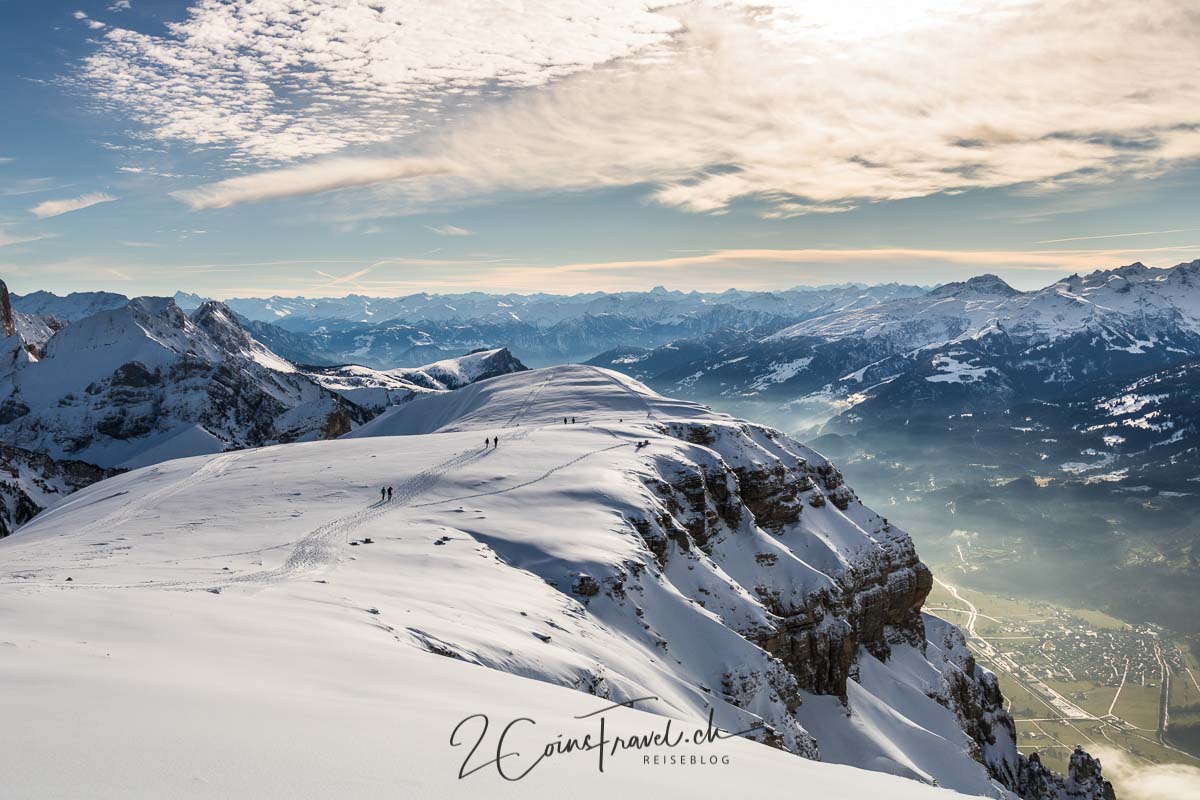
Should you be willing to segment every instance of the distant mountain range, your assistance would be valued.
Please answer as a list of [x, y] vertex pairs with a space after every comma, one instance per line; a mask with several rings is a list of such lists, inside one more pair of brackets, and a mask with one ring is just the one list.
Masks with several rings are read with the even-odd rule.
[[[433, 361], [474, 349], [507, 347], [524, 362], [535, 366], [587, 360], [606, 350], [623, 345], [651, 346], [725, 330], [756, 330], [761, 336], [823, 313], [869, 307], [893, 299], [921, 295], [922, 288], [895, 284], [869, 287], [846, 285], [773, 292], [686, 293], [661, 289], [613, 294], [554, 295], [420, 294], [399, 298], [374, 298], [352, 295], [342, 298], [236, 298], [225, 301], [249, 332], [280, 355], [300, 363], [327, 365], [354, 363], [382, 370]], [[75, 293], [62, 298], [42, 291], [13, 299], [14, 309], [44, 318], [70, 321], [124, 305], [128, 299], [107, 292]], [[175, 302], [183, 310], [196, 309], [206, 298], [177, 292]]]
[[653, 348], [621, 346], [592, 360], [689, 397], [757, 407], [778, 421], [812, 425], [830, 420], [840, 429], [867, 420], [901, 421], [912, 413], [960, 412], [1007, 406], [1024, 399], [1065, 397], [1096, 381], [1132, 379], [1200, 356], [1200, 261], [1165, 269], [1153, 269], [1140, 264], [1068, 278], [1036, 292], [1019, 292], [992, 275], [944, 285], [924, 294], [816, 316], [767, 334], [725, 330]]
[[[1198, 626], [1185, 610], [1200, 578], [1200, 547], [1193, 522], [1200, 500], [1200, 260], [1160, 270], [1139, 264], [1067, 278], [1038, 291], [1019, 292], [993, 276], [983, 276], [861, 309], [821, 315], [769, 333], [728, 330], [653, 347], [619, 347], [589, 362], [625, 372], [662, 390], [806, 434], [816, 446], [842, 463], [860, 489], [880, 503], [889, 498], [931, 555], [959, 560], [951, 532], [982, 534], [999, 561], [982, 567], [999, 587], [1072, 589], [1075, 602], [1105, 602], [1127, 618], [1152, 620], [1190, 631]], [[1062, 579], [1069, 565], [1075, 578]]]

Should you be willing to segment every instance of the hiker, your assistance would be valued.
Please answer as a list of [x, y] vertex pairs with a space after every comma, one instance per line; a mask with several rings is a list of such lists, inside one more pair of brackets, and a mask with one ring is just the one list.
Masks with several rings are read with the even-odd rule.
[[494, 437], [493, 438], [493, 448], [498, 447], [498, 436]]
[[568, 422], [568, 421], [567, 417], [564, 417], [563, 422], [565, 426]]
[[391, 502], [393, 495], [393, 487], [389, 486], [387, 488], [387, 500]]
[[381, 488], [381, 502], [385, 501], [386, 499], [386, 492], [387, 492], [386, 488]]
[[576, 419], [575, 417], [571, 417], [571, 423], [574, 424], [576, 423]]
[[485, 439], [485, 450], [489, 448], [490, 441], [486, 436]]

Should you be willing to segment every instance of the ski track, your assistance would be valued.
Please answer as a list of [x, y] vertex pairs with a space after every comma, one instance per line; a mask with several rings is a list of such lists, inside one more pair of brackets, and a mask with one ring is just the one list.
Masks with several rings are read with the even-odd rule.
[[[348, 541], [352, 531], [359, 526], [402, 508], [422, 508], [511, 492], [537, 483], [592, 456], [619, 448], [633, 446], [629, 441], [590, 451], [550, 469], [538, 476], [509, 487], [416, 504], [411, 502], [435, 487], [446, 474], [484, 458], [494, 450], [474, 449], [459, 454], [410, 478], [398, 486], [392, 500], [376, 502], [365, 508], [323, 524], [297, 540], [255, 550], [210, 555], [148, 563], [171, 565], [185, 562], [258, 554], [291, 546], [293, 550], [281, 566], [240, 575], [220, 576], [213, 580], [150, 581], [133, 584], [79, 584], [79, 588], [106, 589], [137, 588], [181, 589], [210, 589], [239, 585], [275, 585], [303, 573], [316, 571], [337, 562], [339, 545]], [[144, 510], [202, 481], [223, 475], [241, 454], [236, 452], [216, 457], [185, 478], [154, 491], [68, 536], [79, 536], [98, 528], [110, 531], [115, 527], [134, 519]], [[535, 388], [503, 428], [515, 426], [539, 391], [549, 384], [547, 380]], [[525, 440], [535, 431], [536, 427], [523, 427], [506, 439], [509, 441]], [[66, 569], [96, 568], [131, 564], [75, 565]], [[28, 579], [0, 581], [4, 585], [31, 585]], [[44, 572], [50, 567], [36, 567], [13, 572]]]
[[351, 532], [361, 525], [399, 509], [408, 507], [412, 500], [434, 488], [446, 474], [481, 459], [493, 451], [481, 449], [467, 451], [419, 473], [398, 486], [391, 500], [377, 502], [366, 508], [324, 524], [297, 541], [293, 550], [283, 565], [273, 569], [235, 576], [223, 583], [227, 585], [248, 584], [275, 584], [288, 579], [299, 573], [314, 571], [330, 565], [338, 559], [338, 546], [347, 541]]
[[553, 381], [554, 376], [552, 373], [546, 380], [538, 384], [531, 389], [522, 403], [502, 428], [510, 428], [519, 424], [519, 420], [523, 418], [539, 394]]
[[490, 491], [471, 494], [418, 504], [413, 508], [420, 508], [505, 493], [526, 487], [544, 480], [554, 474], [594, 455], [620, 448], [632, 446], [629, 442], [599, 448], [588, 452], [560, 465], [554, 467], [537, 477], [509, 487]]
[[658, 420], [652, 408], [644, 396], [633, 390], [622, 382], [597, 367], [588, 365], [590, 369], [639, 401], [640, 404], [645, 408], [647, 419]]

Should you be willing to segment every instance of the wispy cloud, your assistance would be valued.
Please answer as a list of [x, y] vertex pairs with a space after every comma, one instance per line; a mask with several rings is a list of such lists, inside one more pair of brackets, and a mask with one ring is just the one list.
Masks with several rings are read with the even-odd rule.
[[1200, 228], [1180, 228], [1167, 230], [1132, 232], [1099, 235], [1070, 237], [1037, 241], [1035, 244], [1051, 244], [1117, 238], [1138, 237], [1171, 234], [1196, 231]]
[[[1018, 187], [1027, 194], [1098, 185], [1123, 176], [1150, 177], [1200, 159], [1200, 89], [1190, 52], [1200, 33], [1200, 14], [1173, 0], [1047, 0], [878, 2], [851, 14], [842, 5], [771, 2], [693, 3], [649, 9], [641, 1], [588, 2], [568, 13], [515, 14], [505, 7], [433, 7], [415, 0], [378, 6], [317, 0], [303, 5], [204, 0], [163, 38], [114, 28], [84, 69], [83, 78], [106, 104], [123, 108], [159, 139], [198, 148], [229, 148], [232, 166], [273, 164], [364, 148], [371, 152], [241, 176], [176, 195], [199, 209], [356, 187], [371, 187], [368, 203], [389, 210], [435, 200], [469, 202], [506, 190], [542, 192], [649, 184], [653, 201], [697, 213], [723, 213], [739, 202], [755, 202], [772, 218], [842, 211], [869, 203], [981, 188]], [[513, 97], [501, 103], [489, 94], [497, 87]], [[206, 102], [188, 102], [179, 91], [202, 94]], [[483, 35], [489, 43], [486, 54], [473, 44]]]
[[335, 190], [448, 173], [455, 167], [446, 160], [417, 158], [377, 159], [336, 159], [296, 167], [236, 177], [192, 189], [175, 192], [173, 196], [198, 210], [228, 207], [234, 205], [298, 195], [321, 193]]
[[302, 3], [269, 3], [252, 0], [200, 0], [161, 37], [117, 27], [110, 30], [97, 52], [86, 60], [80, 77], [105, 103], [122, 106], [158, 140], [191, 146], [228, 148], [239, 163], [279, 161], [334, 153], [349, 146], [383, 143], [435, 125], [452, 108], [485, 92], [536, 86], [629, 55], [650, 44], [664, 41], [680, 23], [646, 8], [639, 0], [583, 0], [524, 9], [521, 3], [439, 4], [416, 0], [395, 0], [385, 3], [312, 0]]
[[0, 247], [26, 243], [52, 238], [52, 235], [41, 233], [15, 233], [10, 231], [7, 226], [0, 226]]
[[315, 259], [170, 265], [170, 272], [194, 280], [205, 275], [205, 292], [217, 297], [286, 295], [327, 296], [353, 292], [375, 296], [392, 296], [419, 291], [573, 292], [634, 290], [660, 283], [672, 288], [718, 291], [734, 286], [752, 289], [783, 289], [799, 284], [815, 285], [846, 280], [893, 281], [901, 269], [920, 268], [923, 279], [933, 282], [950, 281], [985, 272], [996, 272], [1022, 288], [1040, 288], [1072, 273], [1105, 269], [1138, 260], [1169, 265], [1200, 256], [1200, 244], [1177, 248], [1044, 250], [967, 250], [884, 247], [848, 249], [729, 249], [668, 255], [662, 258], [556, 263], [539, 263], [507, 257], [441, 258], [426, 256], [401, 256], [372, 259]]
[[4, 185], [0, 187], [0, 197], [25, 195], [60, 189], [67, 188], [52, 178], [27, 178], [6, 181]]
[[45, 201], [30, 209], [30, 213], [40, 218], [46, 218], [53, 217], [87, 208], [99, 204], [116, 201], [118, 197], [102, 192], [81, 195], [77, 197], [66, 199]]
[[426, 229], [440, 236], [469, 236], [474, 235], [474, 231], [464, 228], [448, 224], [444, 224], [436, 226], [424, 225]]

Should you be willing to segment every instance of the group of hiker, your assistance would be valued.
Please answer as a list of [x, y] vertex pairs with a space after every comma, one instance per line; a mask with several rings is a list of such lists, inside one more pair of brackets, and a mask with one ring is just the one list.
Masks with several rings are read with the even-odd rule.
[[[393, 487], [389, 486], [381, 487], [381, 498], [380, 502], [386, 502], [392, 500], [393, 496]], [[485, 436], [484, 447], [486, 449], [490, 448], [494, 449], [498, 447], [499, 439], [497, 435], [489, 438]], [[641, 440], [636, 443], [636, 448], [639, 449], [650, 445], [649, 440]], [[576, 417], [563, 417], [563, 424], [572, 424], [576, 423]]]

